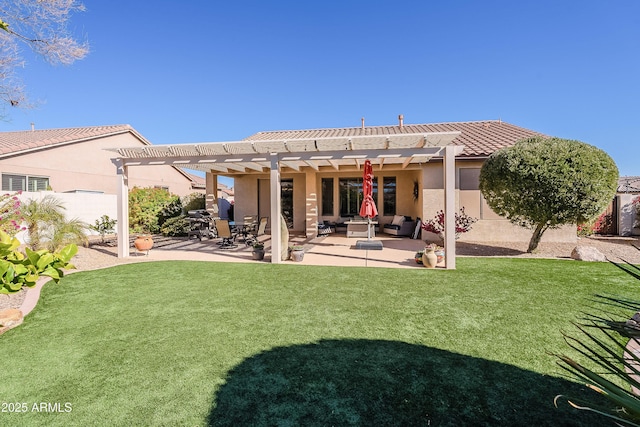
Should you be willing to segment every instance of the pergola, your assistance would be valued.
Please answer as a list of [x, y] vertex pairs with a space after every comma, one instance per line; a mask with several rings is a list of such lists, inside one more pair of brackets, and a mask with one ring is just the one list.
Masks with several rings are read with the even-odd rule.
[[[428, 162], [431, 157], [442, 157], [444, 166], [445, 256], [446, 269], [455, 269], [455, 159], [465, 147], [451, 144], [460, 132], [437, 132], [432, 133], [415, 133], [305, 139], [241, 141], [130, 147], [110, 149], [119, 155], [112, 160], [116, 165], [119, 182], [118, 201], [118, 257], [129, 257], [128, 186], [128, 168], [140, 166], [169, 165], [208, 172], [213, 175], [213, 181], [207, 180], [207, 194], [213, 193], [214, 203], [217, 198], [217, 175], [258, 174], [269, 173], [270, 185], [270, 214], [272, 218], [280, 218], [281, 213], [280, 186], [281, 169], [288, 168], [299, 172], [304, 166], [318, 171], [327, 169], [338, 170], [346, 165], [359, 167], [368, 159], [380, 168], [391, 166], [403, 169], [412, 164]], [[280, 227], [271, 227], [271, 263], [280, 263]]]

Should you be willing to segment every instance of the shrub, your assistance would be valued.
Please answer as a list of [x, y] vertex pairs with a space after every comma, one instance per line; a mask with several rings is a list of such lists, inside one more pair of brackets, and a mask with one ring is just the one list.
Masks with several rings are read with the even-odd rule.
[[578, 224], [577, 227], [577, 235], [581, 237], [583, 237], [590, 236], [594, 234], [593, 226], [593, 222], [585, 222], [587, 223]]
[[634, 222], [633, 227], [636, 228], [640, 228], [640, 195], [632, 200], [632, 205], [634, 208], [636, 213]]
[[[465, 233], [471, 230], [473, 225], [478, 219], [467, 215], [463, 206], [458, 213], [455, 213], [455, 229], [456, 239], [459, 239], [460, 234]], [[426, 231], [436, 234], [444, 241], [444, 233], [445, 229], [444, 225], [445, 219], [445, 214], [443, 210], [439, 210], [436, 214], [434, 218], [426, 221], [421, 226], [421, 228]]]
[[70, 262], [71, 258], [77, 253], [77, 247], [74, 243], [68, 245], [58, 252], [52, 252], [44, 250], [33, 251], [26, 246], [24, 253], [18, 250], [20, 243], [18, 239], [0, 230], [0, 293], [5, 294], [20, 291], [23, 286], [31, 287], [35, 285], [40, 276], [50, 276], [56, 283], [64, 276], [63, 269], [71, 269], [75, 268]]
[[604, 212], [599, 215], [593, 223], [592, 228], [593, 232], [597, 234], [605, 234], [612, 227], [613, 223], [613, 216], [609, 213]]
[[117, 221], [116, 219], [112, 219], [107, 215], [102, 215], [100, 218], [95, 220], [95, 224], [90, 226], [91, 229], [99, 233], [101, 237], [101, 242], [104, 243], [105, 241], [105, 234], [114, 232]]
[[613, 160], [606, 152], [588, 144], [577, 141], [536, 136], [496, 151], [483, 164], [480, 172], [479, 187], [489, 207], [496, 213], [507, 218], [513, 223], [533, 230], [527, 251], [531, 253], [536, 249], [545, 231], [557, 228], [565, 224], [576, 224], [586, 222], [604, 210], [615, 195], [618, 182], [618, 169]]
[[142, 188], [134, 187], [129, 193], [129, 220], [131, 233], [158, 233], [162, 224], [170, 217], [179, 215], [181, 211], [181, 207], [177, 208], [176, 198], [179, 202], [178, 196], [171, 194], [166, 189], [160, 188]]
[[176, 217], [170, 218], [165, 221], [161, 228], [161, 233], [165, 236], [169, 236], [173, 237], [180, 236], [186, 236], [190, 230], [190, 223], [188, 219], [185, 215], [181, 215]]
[[181, 200], [178, 196], [173, 196], [167, 205], [159, 212], [158, 217], [158, 225], [162, 228], [163, 224], [168, 220], [180, 216], [183, 212], [183, 208]]
[[24, 230], [25, 228], [21, 226], [23, 219], [20, 209], [21, 207], [21, 203], [18, 196], [22, 192], [18, 192], [11, 194], [8, 193], [0, 196], [0, 230], [1, 230], [12, 236], [18, 232]]
[[199, 193], [192, 193], [182, 198], [182, 202], [183, 208], [183, 213], [187, 213], [188, 211], [195, 210], [201, 210], [206, 208], [205, 194]]

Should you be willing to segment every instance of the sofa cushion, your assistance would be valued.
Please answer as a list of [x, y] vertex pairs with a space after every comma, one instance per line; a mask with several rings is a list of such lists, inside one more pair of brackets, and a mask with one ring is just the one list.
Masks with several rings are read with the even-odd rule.
[[404, 222], [405, 221], [405, 217], [401, 215], [395, 215], [393, 219], [392, 224], [393, 225], [401, 226]]

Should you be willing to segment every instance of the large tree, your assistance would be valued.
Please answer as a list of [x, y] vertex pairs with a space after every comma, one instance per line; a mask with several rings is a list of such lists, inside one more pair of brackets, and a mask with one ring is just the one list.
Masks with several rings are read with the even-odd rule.
[[480, 189], [488, 204], [495, 212], [510, 219], [513, 223], [532, 229], [533, 233], [528, 248], [528, 252], [535, 251], [543, 234], [547, 229], [556, 228], [562, 225], [580, 223], [590, 220], [603, 211], [615, 195], [618, 177], [618, 169], [612, 158], [605, 152], [593, 146], [578, 141], [555, 138], [534, 137], [517, 142], [514, 146], [501, 149], [492, 154], [482, 167], [480, 175]]
[[20, 45], [26, 45], [34, 52], [54, 65], [60, 64], [67, 65], [85, 57], [88, 52], [88, 44], [84, 42], [79, 42], [73, 38], [67, 28], [67, 23], [72, 12], [84, 10], [84, 6], [75, 0], [0, 0], [0, 99], [4, 105], [10, 105], [16, 107], [22, 107], [28, 105], [24, 88], [16, 73], [17, 68], [24, 66], [24, 60], [20, 52]]

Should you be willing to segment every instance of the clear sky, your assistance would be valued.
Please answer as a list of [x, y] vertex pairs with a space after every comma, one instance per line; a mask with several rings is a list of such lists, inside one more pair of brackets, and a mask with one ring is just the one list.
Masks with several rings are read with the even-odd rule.
[[553, 136], [583, 141], [605, 150], [614, 158], [622, 175], [640, 175], [638, 142], [640, 133], [640, 0], [441, 1], [427, 0], [388, 1], [370, 0], [251, 0], [243, 1], [189, 0], [184, 1], [86, 0], [87, 12], [73, 15], [69, 26], [91, 44], [89, 57], [68, 67], [53, 67], [25, 52], [26, 66], [20, 72], [31, 99], [43, 102], [34, 110], [8, 109], [9, 122], [0, 122], [1, 131], [28, 130], [32, 121], [37, 129], [117, 124], [130, 124], [154, 144], [233, 141], [242, 139], [258, 131], [360, 126], [362, 116], [370, 126], [397, 124], [397, 114], [404, 114], [405, 124], [498, 119]]

